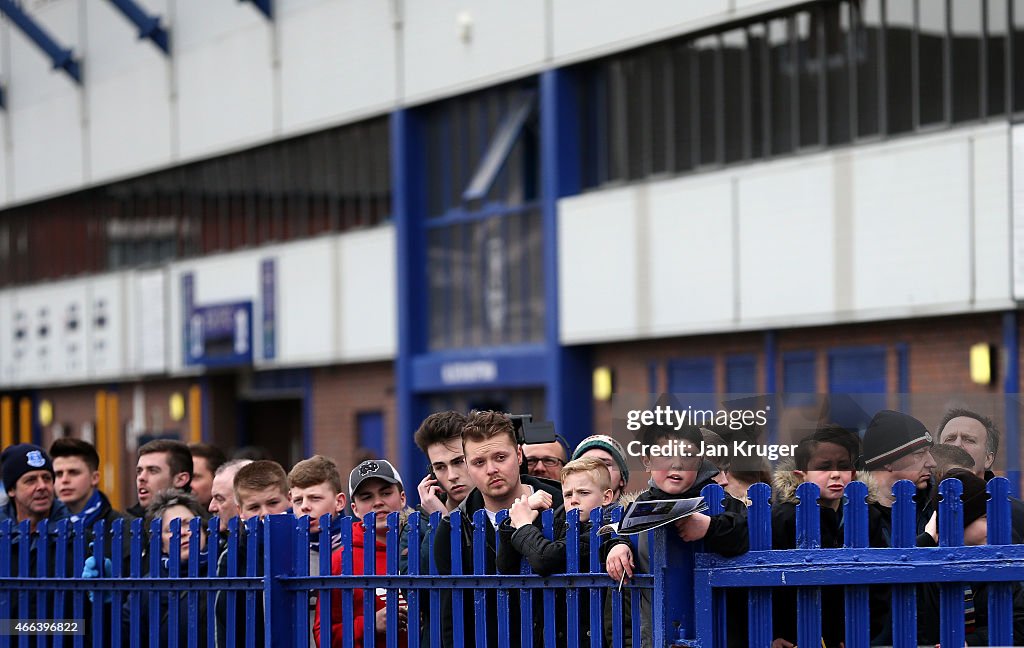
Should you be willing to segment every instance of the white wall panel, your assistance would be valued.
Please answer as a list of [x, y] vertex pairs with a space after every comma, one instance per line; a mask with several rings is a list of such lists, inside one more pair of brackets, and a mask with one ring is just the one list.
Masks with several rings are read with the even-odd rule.
[[1005, 300], [1011, 293], [1011, 214], [1010, 196], [1007, 189], [1010, 185], [1009, 133], [1004, 124], [991, 132], [980, 132], [973, 139], [973, 192], [974, 245], [973, 254], [975, 273], [974, 298], [979, 304], [992, 300]]
[[854, 305], [858, 310], [901, 309], [952, 303], [967, 303], [970, 299], [971, 258], [969, 185], [971, 178], [968, 141], [961, 132], [958, 136], [907, 142], [856, 152], [854, 159], [853, 195], [854, 199]]
[[[62, 70], [53, 70], [51, 60], [17, 28], [8, 24], [11, 64], [11, 73], [7, 88], [13, 150], [11, 162], [14, 173], [14, 199], [25, 199], [64, 188], [78, 186], [84, 181], [80, 100], [80, 87]], [[73, 49], [75, 58], [81, 59], [83, 48], [80, 39], [78, 1], [60, 0], [37, 9], [28, 8], [28, 12], [40, 23], [61, 46]]]
[[130, 372], [142, 374], [161, 373], [167, 369], [167, 337], [172, 331], [168, 328], [167, 315], [167, 273], [163, 270], [151, 270], [132, 273], [128, 278], [128, 289], [126, 293], [126, 307], [129, 330], [126, 352], [126, 363]]
[[647, 263], [638, 256], [639, 235], [637, 225], [638, 200], [636, 187], [603, 191], [561, 200], [559, 204], [558, 241], [560, 339], [566, 343], [578, 343], [593, 340], [635, 337], [639, 325], [637, 291], [641, 263]]
[[273, 96], [271, 26], [252, 5], [229, 2], [184, 2], [176, 4], [176, 74], [178, 93], [179, 153], [183, 157], [214, 153], [223, 148], [268, 138], [273, 134], [275, 101]]
[[[171, 161], [171, 146], [170, 61], [150, 39], [139, 40], [137, 28], [108, 2], [85, 3], [89, 37], [89, 50], [84, 62], [89, 131], [90, 176], [97, 181], [110, 177], [137, 173], [142, 169], [167, 164]], [[163, 28], [168, 28], [167, 1], [150, 0], [148, 10], [152, 14], [159, 14]]]
[[124, 361], [125, 355], [126, 338], [128, 334], [126, 306], [124, 295], [126, 272], [93, 278], [89, 283], [88, 303], [90, 322], [89, 336], [90, 370], [91, 375], [96, 378], [113, 378], [129, 372]]
[[605, 48], [617, 42], [641, 39], [648, 40], [678, 32], [697, 20], [721, 16], [729, 9], [730, 0], [654, 0], [643, 3], [642, 8], [632, 3], [625, 3], [614, 0], [557, 0], [551, 2], [551, 20], [553, 35], [553, 57], [559, 58], [594, 49]]
[[734, 295], [732, 185], [729, 176], [716, 174], [700, 181], [678, 180], [650, 185], [648, 193], [648, 276], [650, 313], [649, 330], [652, 334], [710, 322], [729, 321], [733, 316]]
[[341, 357], [347, 360], [391, 359], [396, 353], [397, 325], [396, 301], [397, 297], [395, 238], [394, 227], [389, 226], [343, 234], [338, 239], [339, 260], [338, 271]]
[[744, 319], [765, 319], [827, 313], [834, 307], [833, 243], [833, 182], [831, 165], [818, 159], [796, 163], [784, 163], [739, 176], [738, 202], [739, 216], [740, 316]]
[[[264, 255], [260, 258], [276, 258], [277, 297], [275, 307], [277, 330], [277, 356], [273, 362], [286, 364], [307, 363], [319, 364], [336, 355], [335, 332], [337, 327], [335, 294], [337, 283], [334, 271], [335, 263], [335, 247], [331, 238], [320, 238], [313, 241], [275, 247], [273, 255]], [[254, 311], [254, 319], [261, 320], [258, 312]]]
[[14, 384], [15, 380], [15, 370], [14, 356], [15, 342], [13, 338], [14, 308], [13, 291], [0, 291], [0, 385], [7, 386]]
[[[540, 65], [545, 60], [545, 0], [522, 0], [518, 2], [491, 2], [487, 0], [438, 0], [434, 2], [404, 2], [404, 99], [413, 99], [488, 78], [527, 70]], [[467, 16], [471, 22], [471, 36], [467, 42], [459, 37], [457, 18], [460, 14]]]
[[392, 3], [325, 0], [303, 3], [300, 7], [280, 14], [282, 128], [285, 132], [368, 110], [373, 107], [388, 108], [396, 101], [396, 35]]

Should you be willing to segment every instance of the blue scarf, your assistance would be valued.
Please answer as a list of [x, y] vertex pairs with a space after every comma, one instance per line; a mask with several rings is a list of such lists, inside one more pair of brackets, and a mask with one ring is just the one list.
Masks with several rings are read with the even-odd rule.
[[[341, 546], [341, 537], [340, 532], [342, 515], [334, 515], [331, 519], [331, 523], [329, 529], [332, 550], [336, 549]], [[319, 552], [320, 540], [319, 542], [320, 534], [319, 532], [315, 534], [310, 534], [310, 546], [311, 550]]]
[[105, 502], [104, 498], [98, 489], [93, 489], [93, 492], [81, 513], [70, 516], [70, 520], [73, 524], [82, 518], [85, 529], [91, 529], [97, 520], [101, 518]]

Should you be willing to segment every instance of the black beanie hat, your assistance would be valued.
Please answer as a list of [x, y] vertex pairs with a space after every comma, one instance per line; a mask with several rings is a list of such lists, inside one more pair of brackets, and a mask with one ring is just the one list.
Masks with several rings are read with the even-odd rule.
[[[950, 479], [957, 479], [962, 483], [963, 520], [965, 528], [973, 522], [987, 514], [987, 506], [988, 494], [986, 490], [986, 482], [969, 470], [954, 467], [945, 473], [943, 481]], [[936, 488], [933, 496], [936, 510], [939, 510], [938, 501], [939, 494]]]
[[10, 490], [14, 488], [17, 482], [25, 473], [36, 470], [47, 470], [52, 476], [54, 473], [51, 460], [48, 454], [40, 447], [32, 444], [23, 443], [7, 447], [0, 455], [0, 471], [5, 490]]
[[864, 436], [862, 457], [865, 469], [875, 470], [917, 450], [932, 445], [932, 437], [923, 423], [913, 417], [903, 413], [890, 410], [881, 410], [871, 419]]

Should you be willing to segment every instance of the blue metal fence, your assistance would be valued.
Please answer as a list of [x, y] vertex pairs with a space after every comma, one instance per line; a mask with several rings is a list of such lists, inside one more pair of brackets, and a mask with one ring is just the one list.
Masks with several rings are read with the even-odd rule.
[[[804, 483], [797, 492], [797, 550], [771, 550], [770, 489], [764, 484], [753, 486], [748, 517], [751, 552], [730, 560], [703, 551], [699, 543], [684, 544], [664, 529], [650, 533], [650, 574], [639, 575], [620, 591], [602, 570], [595, 524], [580, 525], [575, 512], [567, 516], [567, 574], [536, 575], [524, 560], [520, 574], [487, 574], [487, 519], [481, 510], [471, 522], [474, 542], [473, 564], [462, 564], [461, 533], [468, 521], [456, 512], [451, 517], [452, 575], [439, 575], [433, 552], [440, 516], [435, 514], [428, 524], [415, 513], [404, 523], [393, 513], [382, 545], [387, 567], [379, 574], [376, 551], [364, 551], [362, 565], [353, 564], [353, 519], [320, 520], [322, 532], [310, 534], [308, 520], [283, 515], [231, 524], [221, 537], [217, 518], [209, 522], [209, 541], [204, 552], [190, 546], [200, 535], [199, 519], [192, 520], [188, 561], [168, 560], [163, 553], [159, 520], [145, 534], [141, 520], [88, 530], [79, 523], [42, 524], [32, 533], [27, 524], [0, 523], [0, 619], [77, 619], [82, 633], [68, 636], [22, 633], [0, 636], [0, 646], [273, 646], [309, 646], [311, 638], [311, 601], [320, 600], [320, 646], [441, 646], [442, 601], [451, 596], [452, 647], [488, 644], [489, 626], [496, 630], [497, 646], [584, 645], [603, 646], [640, 645], [642, 615], [650, 620], [652, 645], [725, 646], [740, 614], [749, 617], [749, 635], [732, 642], [765, 647], [772, 643], [772, 588], [797, 588], [797, 645], [820, 645], [822, 628], [821, 587], [839, 585], [845, 588], [845, 646], [869, 646], [869, 585], [880, 584], [891, 589], [892, 643], [897, 646], [917, 646], [916, 583], [938, 583], [942, 645], [964, 645], [964, 583], [988, 582], [989, 640], [995, 645], [1013, 644], [1014, 589], [1024, 577], [1024, 546], [1012, 545], [1007, 481], [996, 478], [989, 483], [988, 546], [964, 547], [960, 482], [944, 481], [939, 547], [915, 547], [913, 485], [897, 483], [892, 548], [868, 548], [868, 518], [864, 484], [848, 485], [844, 511], [845, 548], [821, 549], [816, 485]], [[123, 546], [128, 533], [128, 561], [114, 559], [97, 578], [80, 578], [86, 559]], [[726, 592], [734, 587], [747, 590], [747, 609], [726, 609]], [[183, 538], [179, 521], [171, 522], [168, 555], [179, 556]], [[386, 626], [379, 636], [372, 628], [378, 594], [385, 600]], [[332, 574], [332, 551], [322, 551], [311, 566], [311, 539], [323, 547], [344, 546]], [[714, 513], [721, 511], [723, 492], [717, 485], [703, 491]], [[462, 599], [471, 602], [473, 636], [463, 635]], [[364, 522], [364, 547], [377, 547], [373, 519]], [[396, 610], [407, 605], [409, 626], [405, 640]], [[541, 516], [547, 537], [555, 533], [550, 510]], [[583, 534], [590, 534], [589, 554], [578, 554]], [[367, 629], [359, 638], [356, 617], [360, 607]], [[652, 592], [650, 610], [641, 603], [641, 590]], [[540, 639], [534, 640], [534, 624], [540, 626]], [[340, 612], [340, 631], [331, 636]]]

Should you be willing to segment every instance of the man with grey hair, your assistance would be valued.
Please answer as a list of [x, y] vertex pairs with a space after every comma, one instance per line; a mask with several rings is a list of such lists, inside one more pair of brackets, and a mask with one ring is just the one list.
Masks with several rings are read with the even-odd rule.
[[225, 463], [218, 467], [214, 475], [211, 488], [211, 498], [209, 508], [210, 513], [219, 517], [220, 532], [225, 533], [228, 529], [228, 522], [238, 515], [238, 507], [235, 499], [233, 486], [234, 478], [239, 469], [253, 462], [251, 459], [235, 459]]

